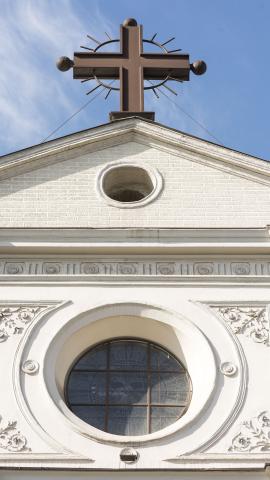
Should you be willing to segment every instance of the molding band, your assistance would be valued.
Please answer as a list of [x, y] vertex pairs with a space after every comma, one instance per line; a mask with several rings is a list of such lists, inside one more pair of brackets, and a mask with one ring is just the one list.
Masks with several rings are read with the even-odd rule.
[[257, 259], [217, 258], [193, 257], [172, 258], [168, 261], [164, 259], [153, 258], [147, 261], [141, 258], [131, 256], [123, 260], [121, 257], [107, 257], [103, 258], [91, 256], [75, 257], [60, 257], [49, 257], [41, 258], [33, 257], [11, 258], [0, 258], [0, 278], [27, 276], [32, 277], [80, 277], [92, 277], [92, 278], [117, 276], [118, 277], [168, 277], [172, 278], [183, 277], [197, 277], [201, 278], [230, 277], [234, 278], [239, 277], [257, 277], [270, 278], [270, 262], [268, 258]]

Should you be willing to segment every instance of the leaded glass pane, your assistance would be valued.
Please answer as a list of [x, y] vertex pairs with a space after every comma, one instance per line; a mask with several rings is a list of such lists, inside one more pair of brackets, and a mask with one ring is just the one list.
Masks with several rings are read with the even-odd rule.
[[151, 378], [151, 382], [152, 386], [151, 391], [151, 399], [152, 403], [171, 404], [182, 404], [186, 402], [188, 393], [188, 384], [186, 374], [173, 372], [171, 373], [164, 373], [152, 373]]
[[75, 371], [70, 374], [70, 377], [68, 387], [68, 392], [69, 402], [72, 404], [105, 404], [106, 390], [106, 373], [92, 372], [77, 372]]
[[84, 370], [105, 370], [107, 367], [107, 344], [104, 345], [100, 346], [99, 346], [90, 351], [83, 355], [79, 361], [75, 364], [74, 369], [75, 370], [81, 369]]
[[109, 403], [116, 404], [114, 403], [123, 404], [129, 404], [146, 403], [147, 401], [148, 380], [147, 373], [135, 372], [136, 373], [129, 372], [127, 373], [121, 372], [117, 373], [110, 373], [109, 399]]
[[147, 407], [109, 407], [109, 411], [108, 432], [119, 435], [143, 435], [147, 433]]
[[105, 429], [105, 407], [97, 406], [99, 407], [93, 406], [74, 406], [70, 409], [72, 409], [73, 413], [79, 417], [82, 420], [96, 428], [104, 431]]
[[152, 407], [151, 410], [151, 433], [155, 432], [164, 428], [170, 425], [175, 422], [179, 418], [180, 418], [184, 411], [184, 407]]
[[143, 342], [133, 341], [116, 341], [111, 343], [110, 348], [110, 369], [133, 370], [147, 370], [147, 344]]
[[151, 367], [153, 370], [166, 371], [175, 371], [179, 372], [181, 370], [185, 371], [181, 364], [168, 352], [166, 352], [160, 348], [152, 345], [151, 348]]
[[97, 346], [82, 356], [74, 366], [69, 376], [66, 391], [70, 408], [78, 417], [93, 426], [101, 430], [118, 435], [142, 435], [159, 430], [171, 424], [184, 414], [191, 397], [191, 388], [188, 374], [185, 369], [175, 357], [158, 346], [154, 345], [150, 342], [130, 339], [122, 340], [109, 341]]

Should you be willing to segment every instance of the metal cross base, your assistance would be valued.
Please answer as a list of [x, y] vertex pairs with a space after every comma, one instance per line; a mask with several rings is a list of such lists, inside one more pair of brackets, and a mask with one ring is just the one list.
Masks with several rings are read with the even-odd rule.
[[139, 112], [119, 111], [113, 111], [115, 112], [110, 112], [109, 115], [110, 121], [121, 120], [119, 119], [134, 117], [141, 117], [141, 118], [153, 121], [155, 121], [155, 112], [139, 111]]

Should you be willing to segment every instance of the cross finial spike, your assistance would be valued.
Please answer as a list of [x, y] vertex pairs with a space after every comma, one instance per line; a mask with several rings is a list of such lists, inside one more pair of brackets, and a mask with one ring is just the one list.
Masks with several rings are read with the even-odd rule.
[[132, 27], [137, 26], [137, 22], [136, 19], [132, 18], [126, 18], [128, 19], [124, 20], [123, 25], [125, 27]]

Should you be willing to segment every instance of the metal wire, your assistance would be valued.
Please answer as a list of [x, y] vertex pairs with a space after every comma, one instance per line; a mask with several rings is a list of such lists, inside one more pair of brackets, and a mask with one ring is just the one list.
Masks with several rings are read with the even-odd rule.
[[[211, 137], [219, 143], [220, 145], [225, 146], [222, 141], [210, 132], [205, 126], [195, 119], [192, 115], [187, 112], [177, 103], [169, 96], [159, 88], [154, 86], [154, 84], [149, 80], [147, 80], [151, 85], [170, 101], [183, 113], [189, 118], [203, 130]], [[45, 142], [57, 132], [73, 118], [91, 103], [99, 96], [100, 96], [106, 88], [102, 88], [100, 91], [89, 100], [70, 116], [55, 129], [39, 143], [41, 144]], [[114, 80], [108, 85], [111, 85], [116, 81]]]
[[[218, 142], [221, 146], [225, 146], [223, 142], [214, 135], [202, 124], [194, 118], [193, 119], [192, 115], [187, 112], [177, 103], [169, 96], [159, 88], [157, 87], [158, 92], [167, 98], [169, 100], [183, 113], [189, 118], [202, 129], [211, 137]], [[150, 80], [146, 80], [152, 85], [154, 85]]]
[[[95, 95], [83, 105], [69, 117], [54, 130], [40, 142], [40, 144], [44, 143], [46, 141], [51, 137], [65, 125], [73, 118], [85, 108], [99, 96], [102, 94], [105, 89], [106, 88], [103, 88]], [[116, 80], [114, 80], [108, 85], [111, 85]]]

